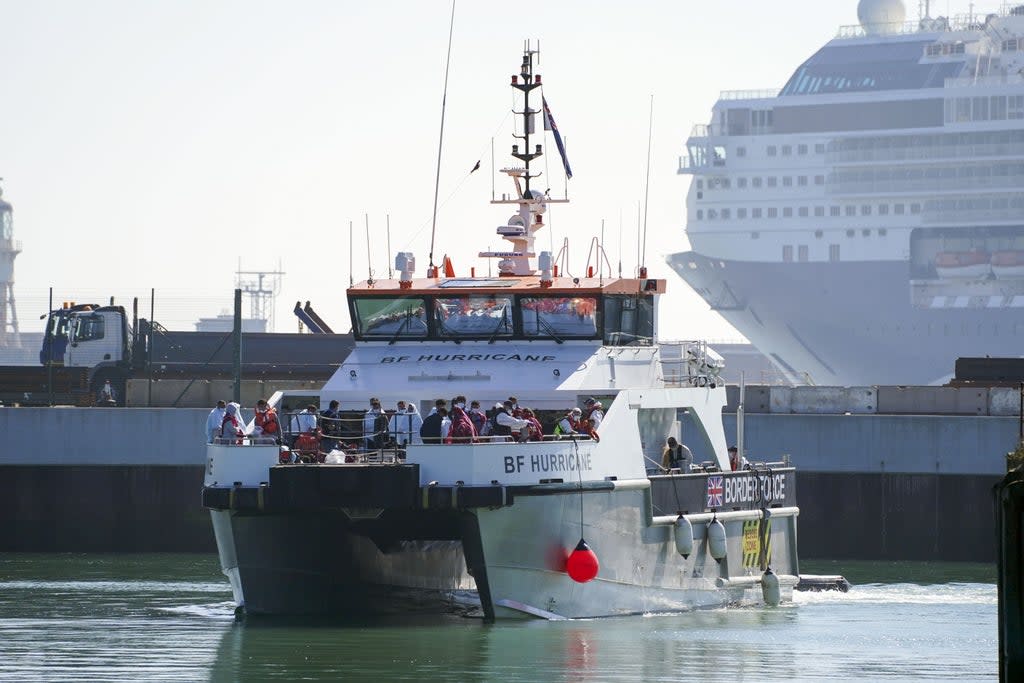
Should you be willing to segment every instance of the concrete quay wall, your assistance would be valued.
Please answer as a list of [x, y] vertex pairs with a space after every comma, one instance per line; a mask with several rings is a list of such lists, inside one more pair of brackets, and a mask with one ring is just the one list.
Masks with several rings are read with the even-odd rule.
[[[1016, 417], [933, 415], [825, 414], [763, 413], [747, 413], [744, 424], [746, 453], [754, 461], [774, 461], [786, 454], [797, 468], [801, 556], [808, 558], [910, 560], [914, 559], [995, 561], [995, 535], [991, 490], [1005, 471], [1004, 456], [1017, 443]], [[208, 409], [0, 408], [0, 551], [209, 551], [214, 549], [208, 515], [199, 504], [206, 450], [202, 433]], [[735, 435], [736, 415], [723, 415], [727, 435]], [[700, 460], [700, 445], [692, 445]]]

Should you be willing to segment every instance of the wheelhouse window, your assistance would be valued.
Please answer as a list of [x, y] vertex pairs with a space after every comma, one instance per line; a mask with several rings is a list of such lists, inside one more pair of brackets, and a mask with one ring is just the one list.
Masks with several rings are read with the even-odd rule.
[[513, 305], [511, 295], [439, 297], [435, 300], [434, 313], [437, 335], [440, 339], [483, 338], [497, 338], [510, 337], [514, 334], [512, 317]]
[[654, 328], [654, 306], [652, 297], [632, 296], [605, 296], [604, 301], [604, 344], [612, 346], [649, 345], [653, 344]]
[[592, 338], [598, 336], [597, 307], [597, 297], [548, 296], [550, 297], [522, 297], [521, 304], [523, 333], [526, 338]]
[[357, 334], [362, 338], [399, 339], [425, 338], [428, 332], [425, 299], [416, 297], [401, 298], [357, 298], [352, 301], [354, 312], [353, 319]]

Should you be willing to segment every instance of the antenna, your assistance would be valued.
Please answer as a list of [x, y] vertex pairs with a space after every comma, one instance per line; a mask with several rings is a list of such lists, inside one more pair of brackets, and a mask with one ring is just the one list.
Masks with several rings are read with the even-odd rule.
[[388, 264], [388, 278], [392, 280], [393, 274], [391, 256], [390, 233], [390, 215], [386, 213], [386, 223], [387, 255], [386, 261]]
[[279, 263], [277, 270], [269, 271], [243, 271], [241, 267], [241, 259], [239, 259], [239, 268], [236, 272], [236, 288], [250, 298], [250, 319], [266, 321], [268, 330], [274, 330], [274, 313], [276, 296], [280, 293], [281, 277], [286, 274], [281, 271]]
[[373, 272], [372, 266], [370, 248], [370, 236], [368, 214], [365, 214], [366, 234], [366, 239], [368, 266], [368, 284], [372, 284], [374, 271]]
[[452, 7], [444, 83], [439, 138], [435, 185], [434, 202], [432, 220], [431, 242], [429, 255], [428, 278], [433, 276], [435, 268], [433, 257], [436, 233], [437, 210], [443, 140], [447, 92], [454, 21], [455, 11], [455, 0], [452, 0]]
[[620, 206], [619, 213], [619, 223], [618, 246], [618, 253], [619, 257], [618, 264], [618, 277], [622, 279], [622, 244], [623, 222], [622, 210]]
[[354, 278], [353, 255], [353, 221], [350, 220], [349, 225], [349, 234], [350, 232], [349, 246], [350, 264], [349, 262], [350, 280], [350, 287], [354, 285]]
[[648, 139], [647, 162], [644, 203], [643, 234], [642, 259], [640, 265], [639, 275], [642, 279], [646, 277], [646, 247], [647, 225], [648, 205], [650, 170], [651, 146], [653, 126], [653, 93], [650, 98], [649, 136]]

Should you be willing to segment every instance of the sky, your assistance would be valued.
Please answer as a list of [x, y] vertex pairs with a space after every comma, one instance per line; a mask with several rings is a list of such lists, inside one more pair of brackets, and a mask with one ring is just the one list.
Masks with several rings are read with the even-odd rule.
[[[447, 0], [298, 0], [293, 2], [244, 0], [0, 0], [0, 175], [5, 199], [14, 205], [14, 235], [24, 249], [15, 262], [15, 292], [22, 331], [37, 329], [51, 287], [56, 300], [141, 302], [147, 316], [153, 289], [155, 320], [185, 330], [199, 317], [230, 311], [236, 271], [284, 271], [275, 313], [277, 332], [296, 331], [293, 303], [307, 300], [336, 332], [349, 329], [344, 293], [350, 279], [385, 278], [396, 251], [413, 251], [420, 276], [428, 262], [451, 2]], [[647, 194], [645, 261], [651, 276], [669, 279], [660, 310], [662, 339], [736, 340], [741, 338], [665, 265], [664, 256], [686, 248], [684, 202], [690, 179], [675, 172], [691, 126], [709, 121], [711, 108], [722, 90], [780, 88], [799, 64], [835, 35], [840, 26], [856, 24], [856, 0], [721, 0], [717, 2], [565, 0], [528, 4], [459, 0], [455, 7], [440, 173], [435, 260], [449, 254], [459, 275], [488, 272], [477, 251], [504, 245], [495, 233], [514, 207], [492, 205], [491, 147], [497, 169], [511, 162], [511, 74], [518, 72], [524, 40], [539, 41], [544, 93], [566, 142], [574, 176], [567, 184], [570, 203], [548, 212], [549, 233], [537, 236], [541, 250], [568, 238], [571, 268], [583, 273], [591, 240], [602, 233], [613, 271], [632, 274], [638, 262], [638, 210]], [[548, 138], [540, 183], [559, 195], [565, 187], [554, 146]], [[935, 11], [967, 12], [966, 2], [934, 2]], [[495, 192], [509, 192], [509, 180], [495, 173]], [[917, 18], [917, 2], [907, 0], [908, 18]]]

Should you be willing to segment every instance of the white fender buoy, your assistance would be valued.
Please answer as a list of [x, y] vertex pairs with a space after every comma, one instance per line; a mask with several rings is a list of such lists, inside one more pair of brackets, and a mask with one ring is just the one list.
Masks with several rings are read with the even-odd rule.
[[726, 531], [724, 525], [715, 518], [707, 525], [707, 538], [709, 554], [717, 561], [721, 561], [726, 555], [727, 548], [726, 537]]
[[691, 522], [684, 516], [680, 515], [676, 521], [674, 533], [676, 550], [686, 560], [693, 551], [693, 530]]
[[778, 576], [768, 567], [762, 576], [761, 582], [763, 598], [766, 605], [774, 607], [779, 605], [781, 601], [781, 594]]

